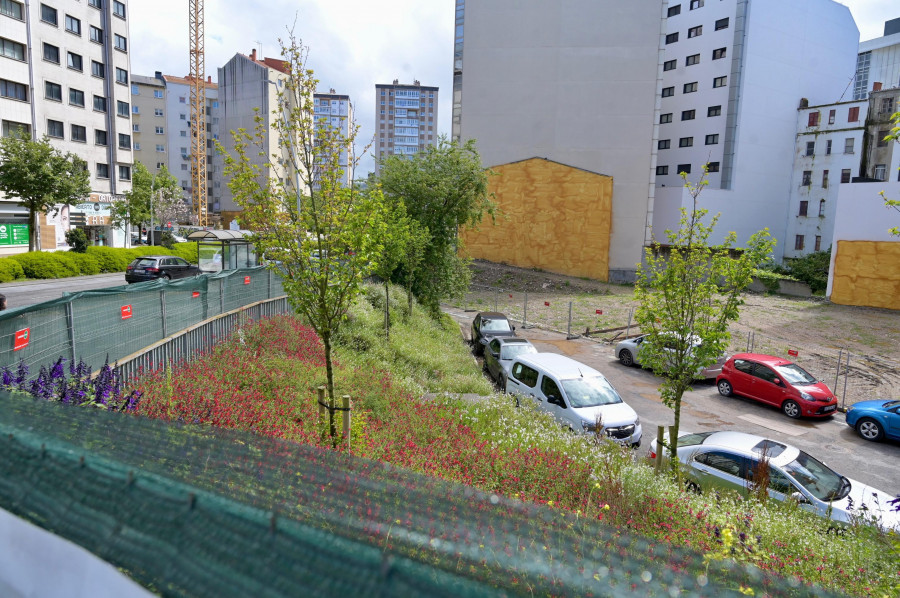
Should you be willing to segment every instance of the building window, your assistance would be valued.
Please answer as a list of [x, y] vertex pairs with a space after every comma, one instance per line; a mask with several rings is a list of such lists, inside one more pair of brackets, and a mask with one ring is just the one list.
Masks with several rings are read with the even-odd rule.
[[702, 35], [702, 25], [700, 26], [696, 26], [688, 29], [688, 39], [693, 38]]
[[811, 180], [812, 172], [810, 171], [803, 171], [802, 180], [802, 186], [810, 186], [811, 184]]
[[667, 45], [670, 44], [675, 43], [678, 41], [679, 37], [679, 32], [675, 32], [666, 35], [665, 42]]
[[159, 108], [155, 108], [157, 109], [154, 109], [154, 116], [161, 117], [163, 116], [163, 110]]
[[716, 105], [718, 106], [710, 106], [708, 109], [707, 116], [709, 117], [713, 117], [720, 116], [721, 114], [721, 105]]
[[825, 154], [829, 156], [832, 152], [832, 140], [828, 139], [827, 141], [826, 139], [826, 149]]
[[100, 112], [107, 112], [107, 101], [105, 97], [94, 95], [93, 98], [93, 110]]
[[657, 166], [656, 169], [656, 175], [668, 175], [668, 167], [667, 165], [665, 166]]
[[824, 188], [828, 188], [829, 170], [823, 170], [822, 187]]
[[179, 119], [184, 121], [185, 119], [186, 121], [186, 114], [182, 113], [180, 114], [179, 115]]
[[696, 92], [697, 90], [698, 83], [696, 82], [690, 82], [692, 83], [688, 83], [684, 84], [683, 89], [683, 93], [689, 93]]
[[12, 58], [23, 62], [25, 59], [24, 45], [7, 39], [0, 38], [0, 55], [8, 58]]
[[70, 52], [67, 52], [67, 64], [68, 68], [81, 72], [83, 69], [83, 60], [81, 55]]
[[814, 156], [815, 143], [814, 141], [810, 141], [806, 143], [806, 150], [805, 155], [808, 156]]
[[118, 165], [118, 178], [121, 180], [131, 180], [131, 167], [126, 165]]
[[62, 101], [61, 86], [58, 84], [50, 82], [45, 82], [45, 98], [49, 100], [60, 102]]
[[717, 48], [719, 49], [714, 49], [712, 53], [712, 59], [715, 60], [725, 58], [727, 49], [725, 48]]
[[94, 26], [89, 26], [90, 40], [96, 43], [103, 43], [103, 30]]
[[829, 116], [828, 123], [829, 125], [833, 125], [835, 123], [836, 111], [835, 109], [831, 109], [829, 112]]
[[0, 14], [19, 20], [24, 20], [24, 12], [22, 4], [13, 0], [0, 0]]
[[700, 54], [695, 54], [686, 57], [686, 63], [685, 61], [686, 66], [697, 65], [700, 61]]
[[804, 235], [796, 235], [795, 238], [795, 250], [799, 251], [804, 249]]
[[727, 85], [727, 76], [722, 76], [714, 78], [713, 84], [713, 88], [717, 88], [724, 87]]
[[679, 147], [692, 147], [693, 145], [693, 137], [683, 137], [679, 139]]
[[672, 113], [666, 113], [660, 115], [660, 124], [664, 124], [671, 123], [672, 121]]
[[92, 60], [91, 63], [92, 76], [99, 78], [105, 78], [105, 64]]
[[130, 107], [128, 103], [120, 100], [117, 103], [117, 115], [119, 116], [128, 117], [130, 112]]
[[667, 13], [667, 17], [671, 17], [679, 15], [681, 11], [681, 6], [679, 3], [678, 5], [670, 6], [668, 9]]
[[682, 111], [681, 118], [682, 121], [691, 120], [695, 119], [695, 110], [691, 109], [692, 110], [688, 110]]
[[858, 122], [859, 118], [859, 107], [850, 107], [848, 111], [848, 122]]
[[841, 183], [850, 183], [851, 181], [851, 169], [842, 169], [841, 174]]
[[675, 59], [664, 62], [664, 71], [668, 71], [673, 70], [677, 67], [677, 60], [676, 61]]
[[130, 135], [119, 133], [118, 136], [118, 147], [121, 149], [131, 149], [131, 140]]
[[164, 94], [162, 90], [154, 90], [154, 98], [161, 99], [163, 98]]
[[815, 244], [814, 251], [819, 252], [817, 251], [821, 251], [821, 241], [822, 237], [820, 235], [816, 235], [815, 238]]
[[57, 10], [45, 4], [41, 4], [41, 21], [56, 26], [58, 25], [58, 19]]
[[182, 130], [181, 132], [180, 130], [180, 136], [182, 137], [186, 137], [187, 135], [187, 131]]
[[97, 178], [105, 179], [109, 179], [109, 169], [108, 164], [102, 163], [97, 163]]
[[140, 125], [137, 123], [133, 123], [132, 128], [133, 132], [135, 133], [139, 133], [140, 131]]
[[102, 4], [102, 0], [88, 0], [88, 4], [92, 7], [100, 9], [102, 9], [103, 5]]
[[894, 111], [894, 99], [891, 97], [887, 98], [882, 98], [881, 103], [880, 114], [892, 114]]
[[875, 166], [874, 173], [874, 178], [880, 181], [886, 181], [885, 173], [886, 175], [886, 164], [879, 164]]
[[680, 164], [677, 168], [679, 174], [690, 174], [691, 172], [691, 165], [689, 164]]
[[720, 163], [718, 162], [709, 162], [707, 167], [707, 171], [711, 173], [715, 173], [719, 172], [720, 168]]
[[798, 216], [806, 217], [808, 214], [808, 203], [810, 203], [806, 200], [802, 200], [799, 205], [799, 209]]
[[164, 128], [161, 126], [156, 126], [155, 129], [155, 133], [159, 135], [165, 134], [164, 133]]
[[825, 207], [826, 203], [825, 199], [821, 199], [819, 203], [819, 217], [824, 217], [825, 215]]
[[114, 39], [115, 48], [120, 51], [127, 52], [127, 39], [123, 36], [115, 34]]
[[128, 85], [128, 74], [127, 70], [116, 67], [116, 82], [121, 84]]
[[104, 130], [95, 130], [95, 144], [99, 146], [106, 146], [108, 143], [107, 136], [107, 132]]
[[658, 150], [662, 150], [671, 148], [670, 147], [670, 140], [668, 139], [663, 139], [658, 141]]
[[188, 170], [187, 166], [189, 166], [186, 164], [181, 164], [181, 170], [186, 171]]
[[81, 21], [78, 19], [67, 14], [65, 18], [65, 23], [66, 31], [81, 36]]
[[888, 137], [890, 134], [890, 130], [884, 129], [878, 131], [877, 136], [877, 147], [887, 147], [889, 141]]
[[60, 55], [58, 47], [50, 44], [44, 43], [43, 46], [43, 56], [44, 60], [56, 64], [60, 64]]
[[691, 0], [690, 3], [690, 10], [694, 10], [704, 6], [704, 0]]
[[815, 111], [808, 114], [808, 127], [813, 127], [819, 125], [819, 112]]
[[715, 145], [719, 143], [719, 135], [717, 134], [709, 134], [705, 136], [705, 144], [708, 145]]
[[85, 99], [84, 92], [78, 89], [70, 88], [69, 95], [69, 104], [83, 108], [85, 105]]
[[83, 126], [73, 124], [70, 129], [71, 131], [71, 140], [75, 142], [86, 142], [86, 128]]
[[667, 87], [662, 89], [662, 97], [669, 97], [674, 96], [674, 87]]
[[115, 16], [125, 19], [126, 17], [126, 12], [125, 5], [117, 0], [113, 0], [113, 12]]
[[30, 125], [26, 123], [21, 123], [13, 121], [2, 120], [2, 129], [0, 129], [0, 136], [5, 137], [15, 136], [18, 137], [30, 137]]
[[183, 104], [186, 103], [186, 97], [184, 96], [179, 96], [178, 101]]
[[50, 137], [57, 138], [61, 139], [64, 138], [64, 126], [63, 122], [59, 121], [53, 120], [48, 119], [47, 124], [47, 135]]
[[164, 145], [161, 144], [157, 144], [155, 149], [156, 149], [157, 152], [165, 152], [165, 148]]
[[722, 18], [724, 19], [720, 19], [715, 22], [715, 30], [717, 31], [725, 29], [727, 29], [729, 25], [729, 19], [727, 18]]
[[28, 98], [27, 92], [28, 88], [26, 85], [19, 83], [2, 79], [0, 79], [0, 97], [2, 97], [27, 102]]
[[845, 143], [844, 154], [854, 154], [854, 138], [845, 138]]

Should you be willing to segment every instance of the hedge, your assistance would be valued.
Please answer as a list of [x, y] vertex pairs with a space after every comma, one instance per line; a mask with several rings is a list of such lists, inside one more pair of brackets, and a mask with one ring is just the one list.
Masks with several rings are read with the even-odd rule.
[[17, 261], [7, 258], [0, 258], [0, 283], [10, 282], [14, 280], [25, 279], [25, 274], [23, 268]]

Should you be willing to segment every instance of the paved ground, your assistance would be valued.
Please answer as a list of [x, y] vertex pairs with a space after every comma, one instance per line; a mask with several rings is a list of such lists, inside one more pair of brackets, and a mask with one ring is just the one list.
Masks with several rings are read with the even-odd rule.
[[[777, 410], [746, 399], [721, 397], [712, 382], [699, 384], [683, 398], [681, 429], [694, 431], [717, 430], [738, 430], [758, 434], [794, 445], [824, 461], [838, 472], [892, 494], [900, 494], [900, 470], [896, 467], [900, 456], [900, 442], [873, 443], [863, 440], [846, 423], [842, 413], [823, 420], [790, 420]], [[640, 416], [645, 436], [641, 450], [642, 454], [656, 434], [656, 426], [673, 424], [672, 411], [662, 404], [657, 390], [659, 379], [650, 371], [622, 366], [613, 356], [613, 346], [586, 339], [566, 340], [565, 335], [535, 328], [519, 329], [516, 334], [530, 340], [539, 350], [567, 355], [602, 372], [619, 392], [622, 397]], [[460, 324], [464, 335], [467, 339], [475, 313], [449, 308], [447, 312]]]
[[83, 276], [59, 279], [33, 280], [0, 284], [0, 293], [6, 295], [8, 308], [12, 308], [30, 305], [54, 299], [60, 298], [64, 292], [73, 292], [117, 286], [126, 284], [123, 273], [114, 273], [89, 276]]

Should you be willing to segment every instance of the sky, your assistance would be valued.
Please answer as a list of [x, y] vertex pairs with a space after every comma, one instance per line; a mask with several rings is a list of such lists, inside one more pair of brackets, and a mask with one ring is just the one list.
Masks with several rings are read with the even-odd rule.
[[[454, 10], [455, 0], [419, 0], [398, 4], [375, 0], [253, 0], [205, 0], [205, 54], [206, 74], [217, 80], [217, 69], [239, 52], [247, 55], [256, 47], [258, 56], [273, 57], [279, 56], [279, 38], [284, 38], [290, 25], [310, 52], [309, 63], [320, 82], [319, 90], [327, 93], [330, 88], [350, 96], [360, 129], [360, 143], [371, 140], [375, 131], [375, 84], [419, 80], [422, 84], [441, 88], [437, 132], [450, 135]], [[155, 71], [183, 77], [189, 73], [188, 0], [139, 0], [130, 2], [131, 70], [135, 74], [152, 76]], [[859, 28], [861, 41], [882, 37], [884, 21], [900, 17], [900, 4], [895, 0], [841, 0], [840, 4], [848, 6]], [[361, 177], [374, 167], [370, 156], [362, 160], [355, 177]]]

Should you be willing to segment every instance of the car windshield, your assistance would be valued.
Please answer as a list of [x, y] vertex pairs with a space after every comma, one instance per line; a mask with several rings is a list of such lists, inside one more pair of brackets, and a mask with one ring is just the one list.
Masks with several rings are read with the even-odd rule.
[[483, 319], [481, 329], [483, 331], [497, 332], [510, 331], [510, 326], [508, 320], [504, 319]]
[[689, 434], [679, 437], [678, 442], [678, 447], [692, 446], [702, 444], [704, 440], [715, 432], [709, 431], [711, 432], [706, 432]]
[[895, 407], [899, 405], [900, 405], [900, 400], [892, 400], [894, 401], [889, 401], [883, 404], [883, 408], [888, 409]]
[[536, 348], [531, 344], [520, 344], [504, 345], [501, 350], [501, 354], [500, 359], [505, 360], [512, 359], [520, 355], [536, 353]]
[[850, 484], [845, 482], [846, 478], [838, 474], [825, 465], [801, 450], [796, 458], [781, 469], [819, 500], [829, 502], [843, 498], [850, 492]]
[[562, 381], [564, 391], [573, 408], [579, 408], [620, 403], [623, 401], [613, 387], [601, 376], [568, 379]]
[[818, 381], [802, 368], [794, 364], [789, 364], [785, 365], [775, 366], [775, 370], [788, 382], [794, 385], [807, 385], [814, 384]]

